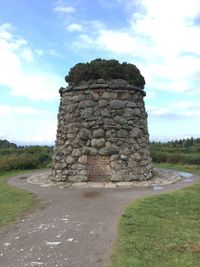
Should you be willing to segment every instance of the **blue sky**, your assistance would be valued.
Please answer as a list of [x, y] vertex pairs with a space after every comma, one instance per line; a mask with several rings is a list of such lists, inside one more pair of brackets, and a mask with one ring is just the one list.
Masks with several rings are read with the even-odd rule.
[[0, 7], [0, 139], [6, 139], [21, 144], [54, 144], [56, 134], [59, 99], [58, 89], [62, 86], [66, 86], [64, 79], [70, 68], [79, 62], [86, 62], [99, 57], [107, 59], [115, 58], [121, 62], [129, 62], [135, 64], [140, 70], [146, 81], [145, 89], [148, 94], [145, 98], [146, 108], [149, 115], [148, 120], [150, 139], [165, 141], [174, 139], [200, 136], [200, 0], [185, 1], [179, 0], [95, 0], [75, 0], [71, 1], [37, 0], [32, 1], [22, 0], [0, 0]]

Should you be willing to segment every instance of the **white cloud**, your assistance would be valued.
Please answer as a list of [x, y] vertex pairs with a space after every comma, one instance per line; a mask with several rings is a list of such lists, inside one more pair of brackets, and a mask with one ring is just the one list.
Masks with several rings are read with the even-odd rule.
[[23, 60], [24, 59], [29, 63], [34, 61], [34, 56], [32, 50], [29, 48], [25, 48], [24, 50], [23, 48], [22, 55]]
[[200, 27], [194, 24], [194, 20], [200, 11], [200, 0], [185, 1], [177, 0], [151, 0], [153, 1], [143, 0], [134, 1], [121, 0], [120, 3], [124, 5], [128, 11], [127, 17], [128, 23], [126, 28], [115, 30], [109, 28], [102, 24], [94, 30], [88, 21], [88, 31], [80, 34], [78, 39], [74, 43], [75, 47], [79, 49], [88, 47], [110, 52], [114, 55], [122, 57], [127, 57], [128, 61], [131, 61], [138, 66], [145, 77], [148, 85], [152, 88], [159, 90], [171, 91], [176, 92], [197, 93], [199, 89], [196, 87], [196, 83], [199, 82], [200, 50], [200, 38], [196, 38], [200, 35]]
[[55, 12], [69, 14], [74, 13], [76, 11], [74, 7], [70, 6], [60, 5], [61, 6], [56, 6], [54, 9]]
[[35, 49], [35, 51], [34, 51], [36, 55], [41, 56], [45, 55], [44, 54], [44, 51], [41, 49]]
[[0, 105], [0, 117], [10, 116], [15, 115], [13, 116], [19, 115], [23, 115], [27, 116], [35, 114], [48, 114], [49, 112], [44, 110], [36, 109], [32, 107], [28, 106], [16, 106], [4, 105]]
[[[17, 36], [10, 31], [11, 27], [10, 24], [3, 24], [0, 28], [0, 74], [0, 86], [6, 87], [10, 90], [12, 95], [19, 96], [25, 96], [32, 99], [36, 99], [51, 100], [57, 98], [57, 92], [62, 79], [56, 75], [51, 73], [47, 74], [39, 65], [35, 60], [34, 53], [30, 47], [28, 46], [28, 42], [22, 38]], [[26, 64], [35, 62], [35, 65], [33, 66], [29, 64], [28, 69]], [[34, 66], [37, 70], [37, 73], [34, 69]]]
[[190, 119], [188, 120], [195, 119], [200, 119], [200, 104], [196, 102], [190, 101], [182, 101], [178, 102], [169, 104], [167, 107], [158, 107], [150, 105], [147, 105], [146, 110], [147, 108], [147, 111], [152, 118], [154, 117], [167, 118], [171, 121], [179, 119]]
[[65, 28], [70, 32], [81, 32], [83, 28], [81, 24], [73, 23], [69, 25]]
[[200, 110], [200, 105], [199, 101], [198, 103], [194, 101], [181, 101], [177, 102], [171, 105], [174, 106], [176, 108], [183, 110]]
[[55, 112], [51, 111], [45, 109], [35, 108], [31, 106], [4, 105], [0, 105], [0, 120], [1, 124], [0, 137], [6, 139], [16, 142], [20, 143], [37, 144], [54, 144], [56, 136], [57, 120]]
[[56, 50], [52, 49], [48, 49], [47, 51], [49, 54], [49, 55], [57, 57], [61, 57], [61, 56]]
[[137, 43], [136, 39], [131, 36], [126, 32], [115, 31], [107, 30], [101, 30], [99, 33], [99, 35], [96, 40], [96, 42], [99, 48], [112, 51], [112, 52], [120, 54], [122, 53], [125, 54], [129, 54], [133, 52], [136, 49]]

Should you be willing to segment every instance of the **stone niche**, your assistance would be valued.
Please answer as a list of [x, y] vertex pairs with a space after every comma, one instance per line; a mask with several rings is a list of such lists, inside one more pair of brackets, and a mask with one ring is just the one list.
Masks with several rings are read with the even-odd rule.
[[119, 79], [107, 81], [100, 79], [81, 83], [79, 86], [70, 86], [60, 89], [60, 93], [61, 97], [58, 118], [57, 138], [53, 157], [51, 179], [55, 181], [80, 182], [91, 181], [95, 182], [104, 181], [110, 181], [114, 182], [121, 181], [143, 181], [151, 178], [153, 174], [152, 162], [149, 152], [149, 136], [147, 126], [147, 115], [144, 104], [143, 98], [145, 94], [144, 90], [129, 84], [124, 80]]

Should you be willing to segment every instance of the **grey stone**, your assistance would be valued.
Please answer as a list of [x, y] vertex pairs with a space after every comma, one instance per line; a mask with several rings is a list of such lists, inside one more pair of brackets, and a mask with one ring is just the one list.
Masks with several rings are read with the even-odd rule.
[[73, 134], [67, 134], [67, 138], [70, 139], [74, 139], [75, 137], [75, 135]]
[[120, 124], [127, 124], [127, 120], [120, 116], [116, 116], [114, 119], [114, 121]]
[[131, 158], [132, 159], [137, 162], [141, 161], [141, 157], [139, 153], [135, 153], [130, 156]]
[[128, 136], [128, 132], [126, 130], [122, 129], [118, 131], [117, 132], [116, 136], [120, 138], [127, 138]]
[[128, 176], [128, 172], [127, 169], [123, 169], [118, 171], [111, 177], [111, 181], [119, 182], [123, 181], [127, 181]]
[[111, 85], [122, 85], [126, 86], [128, 84], [127, 81], [126, 81], [122, 79], [110, 79], [112, 80], [108, 81], [108, 84]]
[[124, 117], [128, 117], [129, 118], [134, 116], [134, 110], [130, 108], [126, 108], [128, 109], [125, 109], [124, 113]]
[[99, 101], [99, 106], [100, 108], [108, 106], [108, 104], [109, 104], [107, 100], [102, 99], [100, 100]]
[[[72, 113], [74, 113], [77, 107], [77, 104], [74, 103], [72, 104], [67, 105], [66, 110], [66, 112], [70, 113], [69, 114], [69, 116], [71, 112]], [[71, 114], [71, 115], [72, 115], [73, 114]]]
[[81, 153], [80, 149], [76, 148], [72, 151], [72, 156], [74, 157], [78, 157], [82, 154]]
[[104, 146], [105, 143], [105, 139], [103, 138], [93, 138], [91, 141], [91, 146], [94, 147], [100, 147]]
[[99, 150], [99, 154], [101, 155], [105, 155], [110, 156], [111, 155], [118, 154], [119, 153], [119, 149], [115, 146], [110, 146], [112, 147], [104, 147]]
[[121, 161], [117, 160], [119, 161], [112, 161], [111, 164], [111, 168], [116, 171], [121, 170], [124, 166]]
[[134, 171], [134, 170], [137, 166], [137, 162], [132, 159], [129, 159], [128, 163], [128, 167], [132, 170]]
[[116, 183], [117, 187], [124, 187], [122, 188], [126, 187], [130, 187], [133, 186], [133, 182], [118, 182]]
[[98, 93], [94, 92], [92, 92], [92, 99], [96, 101], [98, 101], [100, 99], [100, 95]]
[[79, 163], [74, 163], [76, 164], [71, 165], [71, 168], [76, 170], [80, 170], [85, 169], [85, 166]]
[[79, 102], [85, 99], [85, 95], [83, 94], [79, 95], [76, 95], [72, 97], [72, 101], [77, 102]]
[[109, 87], [108, 84], [104, 83], [106, 84], [93, 84], [89, 85], [90, 90], [91, 89], [94, 89], [107, 88]]
[[93, 114], [93, 108], [88, 108], [81, 110], [81, 117], [82, 119], [91, 118], [91, 117]]
[[88, 85], [77, 85], [79, 86], [75, 86], [74, 85], [73, 90], [84, 90], [88, 89]]
[[128, 102], [127, 104], [127, 108], [136, 108], [137, 106], [138, 105], [134, 102]]
[[123, 161], [127, 161], [128, 160], [128, 156], [126, 155], [120, 155], [120, 159], [125, 160]]
[[113, 109], [120, 109], [125, 107], [126, 103], [124, 101], [118, 100], [112, 100], [110, 103], [110, 108]]
[[107, 82], [103, 79], [97, 79], [96, 83], [97, 81], [97, 84], [103, 84]]
[[88, 140], [90, 136], [90, 131], [88, 129], [82, 128], [84, 129], [81, 129], [78, 135], [79, 138], [84, 140]]
[[105, 109], [101, 111], [101, 115], [104, 117], [106, 117], [110, 118], [111, 116], [111, 114], [109, 110], [107, 109]]
[[96, 129], [98, 130], [94, 130], [93, 133], [93, 137], [98, 138], [104, 137], [105, 135], [105, 131], [102, 129]]
[[69, 176], [68, 181], [71, 182], [75, 183], [78, 182], [86, 182], [87, 181], [87, 177], [86, 176], [76, 175], [72, 175], [74, 176]]
[[117, 97], [117, 93], [115, 93], [111, 91], [109, 92], [104, 92], [102, 96], [102, 98], [109, 99], [115, 99]]
[[110, 161], [114, 161], [118, 159], [119, 159], [119, 155], [115, 154], [116, 155], [111, 155], [110, 159], [112, 160]]
[[78, 160], [79, 163], [83, 164], [87, 164], [87, 156], [86, 155], [82, 155]]
[[137, 116], [141, 117], [142, 115], [141, 110], [139, 108], [135, 108], [134, 111], [134, 115]]
[[66, 146], [63, 150], [64, 155], [68, 155], [72, 152], [70, 151], [69, 150]]
[[75, 162], [75, 161], [74, 157], [73, 157], [69, 155], [70, 156], [67, 156], [65, 160], [67, 164], [71, 164]]
[[103, 118], [103, 123], [107, 125], [113, 125], [114, 124], [114, 120], [110, 118]]
[[129, 136], [134, 138], [138, 138], [142, 136], [142, 133], [140, 129], [136, 127], [134, 128], [130, 131]]
[[82, 151], [83, 155], [96, 155], [97, 153], [97, 149], [90, 147], [83, 147]]
[[97, 103], [95, 101], [89, 100], [83, 100], [85, 101], [81, 101], [78, 106], [79, 109], [83, 109], [88, 107], [92, 107], [96, 105]]

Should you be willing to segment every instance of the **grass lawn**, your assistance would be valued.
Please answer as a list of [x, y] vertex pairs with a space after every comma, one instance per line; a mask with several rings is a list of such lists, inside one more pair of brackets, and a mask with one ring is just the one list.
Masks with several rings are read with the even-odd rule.
[[36, 197], [32, 194], [24, 190], [18, 189], [9, 185], [6, 183], [9, 177], [14, 176], [19, 174], [23, 174], [31, 171], [13, 171], [3, 175], [0, 175], [0, 227], [12, 222], [18, 217], [16, 216], [22, 215], [35, 205], [39, 202], [38, 201]]
[[[118, 224], [118, 238], [114, 246], [112, 257], [112, 262], [110, 266], [115, 267], [196, 267], [200, 266], [200, 183], [178, 191], [142, 199], [127, 207]], [[169, 165], [159, 164], [160, 167], [177, 168], [183, 171], [189, 171], [200, 175], [200, 167], [191, 166]]]

